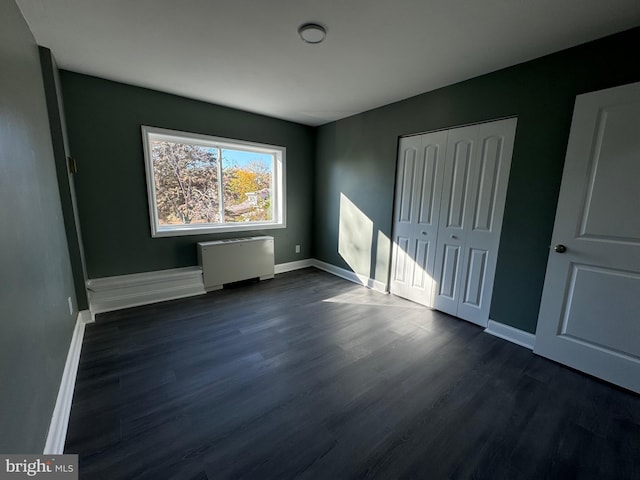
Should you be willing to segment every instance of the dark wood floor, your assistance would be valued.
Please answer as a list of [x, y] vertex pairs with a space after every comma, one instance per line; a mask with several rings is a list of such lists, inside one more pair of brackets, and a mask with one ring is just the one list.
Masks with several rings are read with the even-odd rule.
[[593, 379], [532, 354], [529, 350], [485, 334], [479, 327], [391, 296], [376, 293], [314, 269], [278, 275], [274, 280], [191, 298], [100, 315], [86, 330], [65, 451], [79, 454], [81, 479], [216, 479], [239, 478], [270, 479], [412, 478], [423, 479], [640, 479], [640, 397]]

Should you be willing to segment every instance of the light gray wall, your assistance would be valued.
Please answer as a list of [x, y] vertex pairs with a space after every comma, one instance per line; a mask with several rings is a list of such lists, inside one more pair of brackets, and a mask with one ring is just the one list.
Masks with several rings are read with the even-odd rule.
[[[14, 0], [0, 0], [0, 332], [0, 453], [41, 453], [44, 446], [77, 314], [74, 286], [63, 221], [37, 45]], [[74, 311], [70, 315], [67, 297], [72, 297]]]

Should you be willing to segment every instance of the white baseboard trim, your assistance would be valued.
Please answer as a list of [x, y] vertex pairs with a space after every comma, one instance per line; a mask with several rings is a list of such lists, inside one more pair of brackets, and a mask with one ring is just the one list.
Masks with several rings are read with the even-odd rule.
[[205, 294], [202, 271], [199, 266], [172, 269], [87, 280], [87, 287], [91, 313], [93, 314], [110, 311], [191, 296]]
[[[205, 294], [202, 271], [199, 266], [165, 270], [87, 280], [87, 286], [90, 308], [84, 323], [93, 321], [95, 314], [186, 297]], [[388, 293], [385, 283], [376, 280], [316, 259], [312, 258], [275, 265], [274, 270], [278, 274], [309, 267], [315, 267], [350, 281], [367, 287], [382, 293]]]
[[94, 323], [95, 321], [95, 315], [92, 314], [90, 310], [84, 310], [79, 312], [79, 316], [83, 323], [85, 324]]
[[513, 327], [489, 319], [487, 327], [484, 332], [511, 342], [526, 348], [533, 350], [535, 343], [535, 335]]
[[53, 455], [58, 455], [63, 454], [76, 379], [82, 345], [87, 319], [91, 320], [91, 315], [87, 309], [78, 313], [76, 324], [74, 328], [68, 353], [48, 433], [43, 453]]
[[385, 284], [381, 282], [371, 278], [336, 266], [313, 258], [312, 266], [357, 284], [365, 286], [381, 293], [388, 293], [388, 291]]
[[285, 263], [275, 265], [275, 274], [278, 274], [296, 270], [302, 269], [313, 266], [313, 259], [306, 259], [302, 260]]

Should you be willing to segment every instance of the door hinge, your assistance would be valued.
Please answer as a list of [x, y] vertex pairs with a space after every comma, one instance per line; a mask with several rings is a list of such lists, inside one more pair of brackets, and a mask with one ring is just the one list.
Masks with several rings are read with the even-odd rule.
[[69, 156], [67, 157], [68, 161], [68, 166], [69, 172], [73, 174], [77, 173], [77, 165], [76, 161], [73, 157]]

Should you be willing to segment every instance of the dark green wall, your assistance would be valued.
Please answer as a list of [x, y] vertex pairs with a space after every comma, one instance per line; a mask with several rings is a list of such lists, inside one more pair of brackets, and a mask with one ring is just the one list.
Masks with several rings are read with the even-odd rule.
[[41, 72], [38, 48], [14, 0], [0, 0], [0, 312], [0, 453], [41, 453], [44, 446], [77, 314], [77, 308], [70, 314], [67, 301], [70, 296], [75, 306], [74, 287], [61, 209]]
[[74, 280], [75, 291], [79, 310], [88, 309], [88, 301], [86, 289], [86, 270], [84, 262], [82, 239], [80, 234], [73, 174], [68, 171], [68, 142], [58, 67], [50, 49], [41, 46], [39, 48], [50, 129], [57, 174], [64, 223], [68, 241], [68, 248]]
[[640, 27], [613, 36], [437, 90], [319, 127], [317, 137], [316, 181], [314, 223], [316, 235], [314, 257], [347, 269], [348, 265], [338, 253], [339, 197], [344, 193], [374, 224], [373, 245], [354, 245], [354, 250], [372, 248], [370, 276], [387, 283], [390, 259], [388, 243], [378, 244], [378, 232], [391, 239], [393, 196], [398, 136], [517, 115], [518, 122], [490, 315], [493, 320], [531, 332], [535, 330], [572, 112], [576, 95], [640, 80], [640, 64], [637, 60], [637, 47], [640, 43]]
[[[312, 128], [289, 122], [159, 92], [62, 70], [61, 75], [71, 153], [78, 163], [78, 172], [75, 177], [81, 227], [89, 278], [94, 278], [196, 265], [196, 242], [215, 239], [262, 234], [274, 236], [276, 264], [309, 258], [311, 253], [311, 224], [313, 177], [314, 133]], [[140, 125], [145, 125], [278, 145], [286, 146], [287, 228], [222, 235], [205, 235], [164, 238], [151, 238]], [[302, 246], [301, 254], [293, 253], [296, 243]]]

